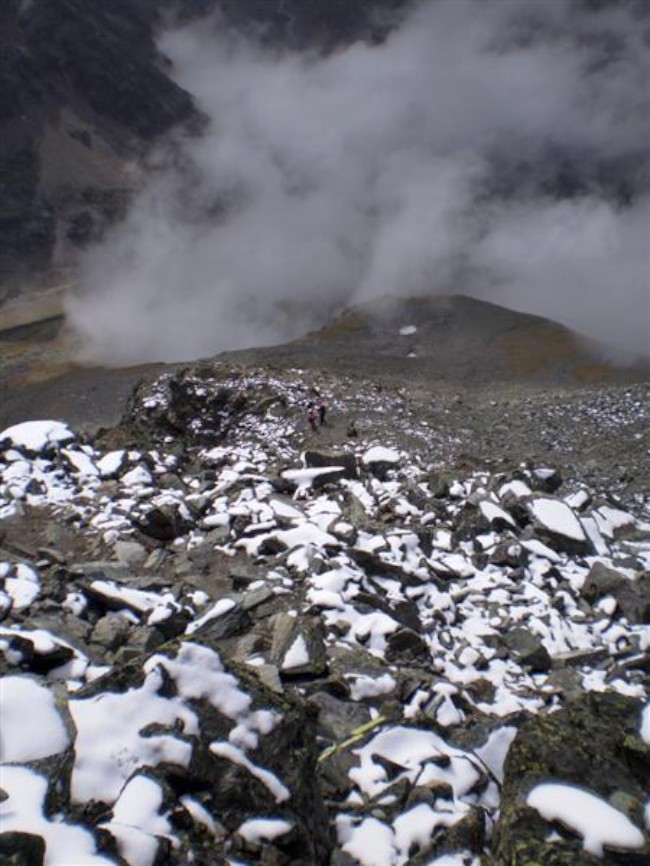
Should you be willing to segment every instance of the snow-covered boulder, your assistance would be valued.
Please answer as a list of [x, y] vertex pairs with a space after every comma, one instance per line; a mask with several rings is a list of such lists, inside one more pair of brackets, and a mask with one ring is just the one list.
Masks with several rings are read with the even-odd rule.
[[15, 448], [29, 455], [37, 455], [48, 451], [74, 439], [75, 435], [65, 423], [51, 420], [24, 422], [7, 428], [0, 433], [0, 450], [4, 449]]
[[568, 504], [562, 500], [548, 495], [543, 496], [533, 495], [523, 501], [534, 529], [542, 540], [553, 548], [575, 554], [592, 552], [592, 545], [579, 518]]
[[[647, 768], [650, 764], [650, 747], [641, 739], [640, 730], [643, 704], [638, 700], [612, 693], [588, 693], [555, 713], [530, 718], [520, 729], [506, 758], [500, 817], [497, 827], [494, 849], [495, 862], [522, 865], [526, 863], [551, 863], [584, 866], [598, 862], [599, 851], [612, 847], [622, 859], [601, 861], [627, 863], [623, 851], [630, 854], [630, 863], [650, 862], [650, 838], [644, 819], [647, 797]], [[587, 798], [582, 804], [593, 808], [576, 809], [574, 785], [612, 808], [603, 825], [603, 808], [593, 809], [595, 802]], [[540, 787], [544, 784], [555, 784], [552, 809], [548, 808], [549, 799], [541, 796]], [[614, 819], [630, 831], [627, 835], [615, 833]], [[571, 786], [563, 791], [559, 784]]]
[[396, 468], [400, 462], [400, 456], [399, 452], [392, 448], [377, 445], [368, 449], [362, 456], [361, 461], [364, 467], [372, 474], [381, 480], [385, 480], [389, 471]]

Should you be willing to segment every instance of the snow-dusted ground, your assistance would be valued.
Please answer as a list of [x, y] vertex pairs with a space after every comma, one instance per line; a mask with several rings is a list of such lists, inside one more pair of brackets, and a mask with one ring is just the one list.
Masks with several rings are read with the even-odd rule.
[[[128, 866], [153, 866], [161, 837], [175, 845], [164, 796], [156, 782], [138, 772], [164, 764], [188, 767], [199, 722], [189, 700], [201, 696], [233, 722], [228, 740], [211, 742], [210, 751], [246, 769], [277, 800], [278, 815], [250, 815], [235, 833], [252, 845], [280, 838], [291, 829], [280, 808], [291, 795], [283, 780], [248, 756], [279, 721], [273, 710], [253, 710], [244, 688], [224, 668], [218, 653], [193, 642], [193, 637], [261, 591], [298, 624], [280, 659], [253, 648], [246, 659], [252, 671], [271, 665], [284, 676], [310, 668], [314, 650], [300, 626], [306, 613], [322, 622], [327, 665], [341, 652], [363, 652], [375, 670], [349, 669], [349, 700], [369, 709], [369, 731], [346, 748], [354, 758], [345, 799], [329, 808], [339, 847], [362, 866], [398, 866], [478, 805], [489, 816], [488, 831], [499, 812], [499, 785], [508, 748], [517, 730], [509, 722], [510, 714], [548, 712], [563, 704], [553, 671], [571, 664], [583, 691], [612, 690], [647, 701], [647, 680], [630, 661], [650, 650], [650, 628], [625, 616], [614, 594], [588, 605], [580, 592], [595, 563], [614, 568], [633, 583], [650, 563], [650, 497], [640, 493], [627, 504], [595, 498], [584, 485], [549, 495], [545, 466], [499, 475], [477, 472], [457, 476], [444, 497], [434, 497], [428, 452], [405, 451], [398, 441], [354, 440], [358, 477], [345, 477], [344, 466], [310, 467], [302, 464], [290, 421], [272, 406], [262, 415], [244, 416], [224, 442], [188, 445], [191, 460], [179, 454], [170, 435], [158, 448], [103, 451], [57, 422], [34, 422], [0, 433], [0, 518], [18, 522], [24, 509], [50, 509], [76, 533], [95, 538], [117, 563], [123, 543], [141, 539], [138, 529], [156, 509], [175, 514], [182, 529], [163, 554], [148, 551], [132, 573], [164, 578], [138, 584], [71, 573], [62, 608], [92, 626], [91, 605], [100, 602], [134, 628], [153, 628], [181, 613], [187, 620], [176, 655], [154, 655], [145, 660], [140, 688], [85, 698], [74, 694], [111, 668], [62, 635], [29, 624], [46, 585], [49, 562], [5, 555], [0, 565], [0, 648], [7, 674], [1, 679], [3, 767], [0, 785], [9, 796], [0, 805], [4, 829], [36, 832], [47, 841], [46, 866], [112, 864], [111, 857], [99, 852], [90, 829], [48, 816], [44, 800], [49, 781], [35, 762], [74, 747], [70, 799], [78, 805], [101, 799], [112, 808], [103, 824]], [[631, 849], [644, 845], [644, 832], [612, 807], [560, 781], [532, 790], [528, 803], [546, 817], [575, 829], [593, 854], [609, 844]], [[215, 598], [168, 577], [168, 562], [203, 546], [215, 531], [214, 552], [232, 557], [244, 553], [260, 568], [246, 591]], [[494, 721], [490, 735], [476, 751], [455, 747], [452, 735], [473, 713]], [[433, 802], [395, 809], [395, 779], [449, 791]], [[534, 662], [504, 638], [522, 629], [541, 647], [548, 661]], [[221, 819], [189, 797], [185, 805], [190, 821], [208, 828]], [[44, 672], [20, 673], [30, 660], [59, 651], [63, 661]], [[478, 857], [457, 853], [430, 857], [431, 866], [478, 865]], [[159, 388], [143, 402], [143, 414], [164, 408], [166, 390]], [[649, 709], [645, 711], [639, 735], [650, 740]], [[404, 687], [409, 669], [430, 673], [413, 681]], [[167, 733], [142, 734], [150, 726], [162, 726]], [[527, 512], [532, 520], [524, 530], [520, 515]], [[172, 473], [179, 484], [160, 483]], [[163, 679], [176, 683], [171, 697]]]

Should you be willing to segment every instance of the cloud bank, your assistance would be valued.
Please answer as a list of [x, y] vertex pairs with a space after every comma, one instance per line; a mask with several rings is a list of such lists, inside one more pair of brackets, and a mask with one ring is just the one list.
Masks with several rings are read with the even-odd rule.
[[312, 51], [285, 51], [249, 40], [223, 26], [218, 17], [165, 34], [161, 48], [172, 59], [175, 79], [192, 94], [210, 121], [205, 136], [169, 142], [125, 222], [86, 259], [82, 292], [68, 300], [69, 319], [84, 341], [86, 358], [115, 364], [192, 359], [230, 349], [282, 342], [323, 323], [340, 308], [377, 297], [458, 292], [553, 318], [589, 336], [650, 355], [650, 304], [648, 126], [650, 32], [642, 3], [587, 0], [432, 0], [414, 5], [381, 45], [357, 43], [322, 56]]

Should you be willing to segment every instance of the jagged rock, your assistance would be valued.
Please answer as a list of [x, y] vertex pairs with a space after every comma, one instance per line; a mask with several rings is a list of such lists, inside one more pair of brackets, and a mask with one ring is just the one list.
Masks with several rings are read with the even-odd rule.
[[239, 635], [247, 631], [251, 627], [252, 623], [250, 616], [244, 608], [239, 604], [235, 604], [232, 608], [215, 618], [208, 620], [205, 624], [201, 626], [199, 631], [203, 639], [214, 642]]
[[143, 565], [149, 555], [147, 550], [140, 542], [118, 540], [114, 545], [115, 554], [119, 562], [131, 569]]
[[399, 465], [400, 459], [399, 453], [393, 449], [382, 447], [384, 446], [376, 446], [369, 449], [362, 457], [362, 463], [365, 469], [381, 481], [385, 481], [389, 473]]
[[93, 629], [91, 637], [91, 641], [102, 649], [111, 652], [115, 651], [127, 641], [133, 627], [125, 617], [117, 613], [109, 613], [98, 620]]
[[[254, 669], [221, 660], [208, 637], [197, 634], [190, 641], [166, 649], [164, 653], [113, 671], [76, 694], [70, 704], [77, 728], [77, 749], [82, 748], [80, 739], [100, 724], [88, 716], [105, 706], [100, 700], [95, 711], [93, 697], [102, 695], [118, 709], [122, 700], [125, 706], [144, 688], [139, 718], [131, 721], [128, 713], [121, 724], [134, 730], [118, 731], [129, 759], [122, 772], [128, 772], [128, 766], [136, 766], [134, 749], [149, 757], [146, 774], [164, 786], [172, 798], [188, 792], [201, 797], [203, 808], [220, 822], [225, 838], [212, 838], [212, 863], [231, 848], [236, 833], [246, 820], [256, 815], [287, 820], [290, 831], [272, 841], [280, 863], [311, 864], [327, 862], [331, 843], [322, 798], [315, 771], [318, 753], [310, 718], [299, 705], [266, 689]], [[200, 826], [188, 821], [185, 827], [177, 827], [182, 850], [200, 843]], [[104, 799], [112, 796], [103, 781], [93, 773], [75, 781], [77, 791], [105, 790]], [[265, 865], [269, 845], [257, 850], [251, 862]], [[183, 730], [189, 720], [188, 711], [193, 717], [191, 738]], [[122, 787], [109, 781], [116, 797]], [[160, 755], [147, 744], [159, 742]], [[101, 748], [91, 760], [104, 760]], [[181, 865], [170, 850], [171, 863]], [[176, 725], [162, 721], [178, 717]]]
[[29, 631], [21, 631], [11, 635], [4, 634], [3, 640], [7, 643], [9, 648], [16, 653], [16, 658], [11, 660], [13, 664], [18, 664], [30, 672], [40, 674], [46, 674], [50, 671], [62, 666], [74, 658], [74, 649], [56, 640], [43, 642], [40, 636], [31, 637]]
[[525, 549], [519, 544], [513, 540], [502, 542], [496, 545], [489, 555], [488, 560], [491, 564], [503, 567], [517, 568], [521, 566], [526, 562], [527, 556]]
[[[272, 588], [267, 586], [263, 586], [245, 593], [242, 597], [241, 602], [242, 607], [246, 612], [254, 611], [261, 606], [276, 599], [276, 596]], [[267, 610], [265, 615], [270, 615]]]
[[576, 650], [555, 654], [552, 658], [552, 668], [577, 667], [585, 665], [593, 666], [603, 661], [609, 657], [609, 653], [607, 647], [597, 647], [599, 648], [584, 650]]
[[83, 576], [89, 579], [102, 579], [106, 578], [119, 583], [128, 583], [132, 578], [132, 572], [130, 567], [123, 563], [106, 560], [92, 560], [94, 561], [76, 562], [69, 565], [69, 571], [74, 576]]
[[486, 839], [486, 822], [483, 810], [476, 808], [471, 808], [469, 812], [456, 823], [446, 830], [442, 842], [435, 846], [436, 856], [448, 853], [469, 851], [473, 854], [480, 855], [483, 851]]
[[22, 832], [0, 833], [0, 856], [3, 866], [43, 866], [45, 855], [45, 841], [39, 836]]
[[387, 660], [391, 662], [422, 661], [427, 661], [430, 657], [430, 651], [428, 645], [417, 632], [409, 628], [401, 627], [388, 636], [386, 655]]
[[631, 623], [650, 624], [650, 576], [642, 575], [634, 579], [628, 577], [600, 562], [595, 562], [591, 568], [581, 589], [581, 594], [588, 602], [593, 603], [606, 596], [612, 596], [616, 601], [621, 614]]
[[456, 477], [455, 473], [445, 470], [432, 472], [428, 475], [428, 484], [433, 496], [437, 499], [445, 499], [449, 494], [450, 488]]
[[502, 637], [503, 643], [520, 664], [529, 668], [533, 672], [543, 672], [549, 670], [553, 664], [551, 658], [540, 638], [525, 628], [517, 627], [506, 632]]
[[290, 677], [306, 675], [320, 675], [326, 672], [327, 660], [321, 626], [318, 620], [293, 617], [281, 612], [274, 619], [270, 655], [283, 677]]
[[[497, 825], [494, 844], [494, 862], [499, 866], [527, 866], [532, 863], [552, 864], [556, 866], [584, 866], [604, 862], [582, 850], [582, 846], [576, 835], [563, 833], [560, 839], [549, 840], [549, 827], [536, 810], [526, 805], [526, 796], [538, 783], [553, 780], [576, 785], [593, 792], [611, 803], [621, 802], [620, 793], [626, 794], [626, 815], [639, 828], [644, 827], [643, 812], [647, 796], [647, 781], [650, 776], [650, 749], [639, 737], [641, 702], [619, 694], [591, 692], [554, 713], [533, 717], [522, 725], [508, 753], [501, 799], [501, 817]], [[646, 847], [608, 862], [634, 865], [649, 861], [650, 847], [646, 836]]]
[[554, 668], [549, 674], [548, 683], [559, 693], [569, 700], [575, 700], [581, 697], [583, 693], [582, 678], [580, 674], [574, 668], [566, 667]]
[[145, 535], [162, 542], [171, 541], [187, 532], [192, 525], [190, 521], [180, 513], [179, 507], [172, 505], [161, 505], [150, 510], [144, 516], [134, 520], [134, 525]]
[[353, 548], [349, 551], [349, 555], [358, 566], [370, 577], [394, 577], [405, 587], [416, 587], [422, 584], [422, 579], [416, 575], [411, 574], [398, 565], [384, 560], [376, 554], [368, 551]]
[[205, 536], [201, 543], [190, 548], [187, 552], [187, 556], [194, 567], [204, 572], [211, 568], [215, 562], [215, 546], [223, 544], [227, 541], [230, 535], [230, 531], [228, 527], [218, 527], [209, 531]]
[[340, 700], [326, 692], [317, 692], [309, 697], [307, 702], [309, 706], [314, 708], [317, 714], [317, 732], [322, 736], [333, 742], [340, 742], [349, 737], [353, 730], [368, 722], [371, 717], [369, 709], [362, 705], [348, 701]]
[[592, 551], [592, 546], [579, 519], [571, 508], [563, 500], [550, 496], [539, 497], [534, 495], [522, 501], [527, 511], [533, 527], [543, 541], [553, 548], [572, 554], [586, 554]]
[[392, 603], [376, 594], [364, 591], [360, 591], [355, 597], [355, 606], [364, 605], [382, 611], [402, 625], [416, 632], [421, 632], [422, 626], [416, 605], [408, 601], [393, 601]]
[[542, 466], [527, 470], [526, 474], [535, 490], [551, 494], [555, 493], [561, 486], [563, 482], [561, 471], [558, 467], [549, 467]]

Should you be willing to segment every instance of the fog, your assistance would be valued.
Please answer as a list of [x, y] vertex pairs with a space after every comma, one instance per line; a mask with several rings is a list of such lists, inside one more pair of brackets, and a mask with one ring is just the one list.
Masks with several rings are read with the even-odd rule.
[[68, 300], [68, 317], [82, 340], [85, 358], [114, 364], [198, 358], [224, 350], [282, 342], [320, 325], [343, 308], [381, 296], [463, 293], [558, 320], [590, 337], [650, 355], [650, 200], [648, 180], [650, 37], [643, 3], [583, 3], [578, 0], [432, 0], [415, 4], [380, 45], [357, 43], [327, 54], [272, 48], [233, 33], [216, 17], [163, 35], [160, 47], [172, 61], [174, 80], [191, 92], [210, 122], [201, 138], [174, 136], [157, 152], [149, 179], [126, 219], [84, 262], [82, 291]]

